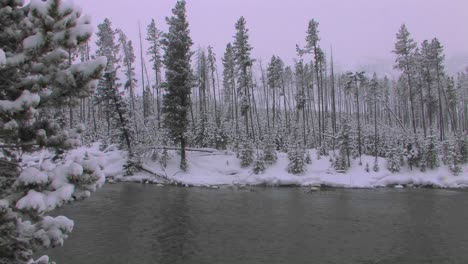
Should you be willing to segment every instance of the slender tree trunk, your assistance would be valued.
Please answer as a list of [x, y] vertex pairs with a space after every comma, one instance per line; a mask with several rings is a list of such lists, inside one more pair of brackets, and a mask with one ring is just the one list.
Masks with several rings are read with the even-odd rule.
[[359, 98], [359, 87], [356, 80], [356, 106], [357, 110], [356, 111], [357, 115], [358, 129], [358, 149], [360, 160], [360, 164], [362, 164], [361, 157], [362, 153], [361, 142], [361, 132], [360, 115]]
[[438, 101], [439, 107], [438, 105], [439, 111], [439, 129], [440, 135], [439, 133], [440, 138], [440, 142], [444, 140], [445, 133], [444, 132], [444, 121], [442, 109], [442, 89], [440, 79], [440, 71], [438, 63], [436, 66], [437, 90], [438, 88]]
[[265, 78], [264, 69], [262, 65], [262, 63], [260, 60], [260, 65], [262, 80], [263, 88], [265, 95], [266, 100], [265, 101], [266, 107], [267, 125], [268, 131], [270, 128], [270, 124], [269, 107], [269, 101], [268, 92], [268, 88], [266, 84]]
[[181, 149], [181, 155], [180, 168], [184, 171], [186, 171], [187, 167], [186, 152], [186, 140], [184, 135], [182, 135], [180, 139]]

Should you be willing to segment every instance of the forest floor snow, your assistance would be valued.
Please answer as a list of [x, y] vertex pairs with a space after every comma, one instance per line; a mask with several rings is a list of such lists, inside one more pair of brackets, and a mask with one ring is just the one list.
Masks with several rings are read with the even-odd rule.
[[[441, 188], [468, 188], [468, 164], [462, 165], [462, 171], [457, 177], [449, 170], [448, 166], [442, 165], [436, 169], [422, 172], [417, 168], [410, 169], [406, 166], [402, 167], [399, 173], [391, 173], [387, 168], [386, 159], [378, 158], [379, 172], [372, 171], [374, 156], [362, 156], [362, 165], [359, 165], [359, 159], [352, 160], [351, 168], [344, 173], [336, 171], [331, 164], [328, 156], [323, 156], [318, 160], [315, 150], [311, 150], [312, 164], [306, 164], [306, 171], [298, 175], [288, 173], [287, 169], [289, 161], [286, 153], [278, 153], [278, 159], [276, 163], [267, 167], [263, 173], [257, 175], [253, 173], [252, 166], [245, 168], [241, 168], [240, 161], [234, 152], [213, 150], [212, 153], [192, 151], [187, 152], [188, 171], [184, 172], [179, 169], [180, 158], [175, 151], [169, 151], [169, 158], [165, 169], [159, 162], [145, 161], [144, 167], [157, 174], [164, 175], [168, 179], [182, 185], [190, 186], [211, 187], [226, 185], [235, 185], [239, 186], [248, 185], [283, 186], [324, 186], [346, 188], [363, 188], [417, 186], [423, 186]], [[161, 179], [148, 172], [142, 171], [132, 176], [117, 176], [114, 180], [129, 182], [156, 183], [162, 183]], [[369, 164], [369, 172], [366, 171], [366, 164]]]

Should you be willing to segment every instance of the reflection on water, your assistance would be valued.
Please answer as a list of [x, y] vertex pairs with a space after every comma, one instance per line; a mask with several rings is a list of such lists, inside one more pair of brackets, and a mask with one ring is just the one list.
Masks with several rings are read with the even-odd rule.
[[78, 263], [135, 263], [139, 264], [150, 263], [309, 263], [406, 263], [410, 264], [427, 263], [468, 263], [468, 210], [468, 192], [421, 189], [402, 190], [388, 189], [366, 190], [340, 190], [306, 193], [300, 188], [256, 188], [252, 191], [225, 189], [216, 190], [195, 188], [160, 187], [136, 184], [116, 184], [107, 186], [88, 200], [72, 204], [56, 211], [55, 214], [64, 214], [75, 220], [75, 229], [63, 247], [43, 252], [59, 263], [73, 264]]

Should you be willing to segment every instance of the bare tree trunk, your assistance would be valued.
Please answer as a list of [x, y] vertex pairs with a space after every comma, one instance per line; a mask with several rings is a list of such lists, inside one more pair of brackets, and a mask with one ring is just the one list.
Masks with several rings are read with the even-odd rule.
[[265, 78], [264, 69], [262, 65], [262, 63], [260, 60], [260, 66], [262, 78], [263, 89], [265, 94], [266, 100], [265, 99], [266, 108], [267, 124], [268, 130], [270, 129], [270, 125], [269, 108], [269, 101], [268, 92], [268, 88], [266, 84]]

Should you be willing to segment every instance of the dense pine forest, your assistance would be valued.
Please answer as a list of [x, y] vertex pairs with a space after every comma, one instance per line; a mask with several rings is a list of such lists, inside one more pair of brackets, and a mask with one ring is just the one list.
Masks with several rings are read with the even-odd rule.
[[[433, 169], [442, 163], [450, 164], [454, 173], [459, 172], [459, 164], [467, 162], [466, 135], [468, 128], [468, 71], [451, 76], [444, 69], [444, 46], [438, 39], [415, 41], [404, 23], [396, 34], [393, 53], [395, 59], [394, 68], [400, 72], [399, 77], [381, 76], [372, 72], [335, 72], [332, 50], [320, 47], [320, 23], [312, 19], [304, 28], [304, 40], [298, 40], [297, 55], [294, 65], [286, 65], [280, 57], [273, 55], [268, 61], [252, 58], [247, 21], [242, 16], [233, 26], [232, 39], [226, 46], [224, 54], [215, 54], [211, 46], [195, 49], [191, 40], [184, 2], [179, 2], [173, 11], [174, 16], [167, 19], [169, 32], [161, 32], [154, 20], [146, 27], [146, 36], [143, 28], [140, 40], [128, 40], [124, 32], [113, 28], [109, 18], [98, 25], [96, 44], [85, 42], [70, 53], [71, 59], [84, 62], [95, 56], [105, 56], [108, 61], [104, 77], [100, 79], [95, 93], [63, 106], [58, 113], [67, 127], [72, 128], [86, 123], [85, 142], [101, 141], [107, 144], [117, 143], [128, 150], [136, 163], [146, 155], [162, 156], [165, 148], [174, 144], [181, 149], [181, 167], [186, 169], [184, 149], [190, 147], [232, 149], [238, 152], [243, 164], [247, 166], [273, 151], [292, 153], [291, 158], [300, 160], [307, 159], [307, 149], [319, 149], [319, 155], [329, 156], [331, 151], [336, 170], [347, 170], [350, 160], [365, 155], [388, 158], [392, 171], [397, 171], [404, 164], [418, 170]], [[136, 52], [145, 40], [151, 48]], [[141, 63], [142, 73], [135, 72], [136, 63]], [[378, 170], [379, 164], [372, 164]]]
[[[312, 18], [304, 28], [304, 39], [297, 39], [295, 63], [289, 66], [275, 53], [267, 60], [252, 57], [248, 20], [242, 17], [232, 23], [232, 40], [228, 40], [223, 54], [215, 54], [212, 46], [196, 48], [190, 36], [190, 23], [186, 16], [186, 1], [178, 1], [167, 21], [154, 21], [141, 27], [139, 39], [129, 39], [121, 29], [114, 28], [109, 18], [92, 25], [89, 18], [68, 2], [59, 0], [33, 1], [25, 5], [19, 0], [0, 1], [0, 231], [0, 263], [48, 263], [47, 257], [34, 262], [29, 262], [36, 247], [53, 247], [61, 244], [73, 225], [67, 219], [47, 217], [42, 214], [69, 200], [85, 198], [104, 181], [103, 165], [95, 161], [90, 152], [68, 164], [63, 159], [70, 149], [99, 142], [102, 150], [115, 146], [129, 154], [124, 168], [127, 175], [131, 175], [143, 169], [145, 160], [157, 161], [165, 168], [169, 151], [177, 151], [181, 171], [191, 171], [186, 152], [212, 149], [234, 151], [241, 167], [251, 168], [254, 174], [260, 174], [276, 162], [278, 153], [286, 153], [289, 161], [286, 171], [299, 176], [306, 172], [306, 165], [324, 158], [337, 173], [346, 173], [355, 159], [364, 171], [386, 169], [397, 173], [404, 167], [423, 172], [433, 170], [440, 166], [448, 166], [454, 176], [463, 173], [462, 165], [468, 162], [468, 70], [452, 75], [445, 70], [444, 46], [439, 39], [414, 40], [405, 24], [396, 32], [393, 53], [395, 70], [400, 73], [396, 78], [371, 72], [336, 72], [332, 48], [321, 46], [320, 23]], [[24, 156], [45, 150], [53, 150], [53, 157], [38, 167], [26, 167]], [[54, 202], [34, 203], [43, 192], [54, 193]], [[361, 156], [375, 156], [373, 164], [362, 164]], [[167, 33], [159, 29], [159, 23], [168, 23]], [[53, 177], [43, 172], [54, 169]], [[134, 70], [138, 63], [141, 73]], [[90, 41], [95, 33], [95, 42]]]

